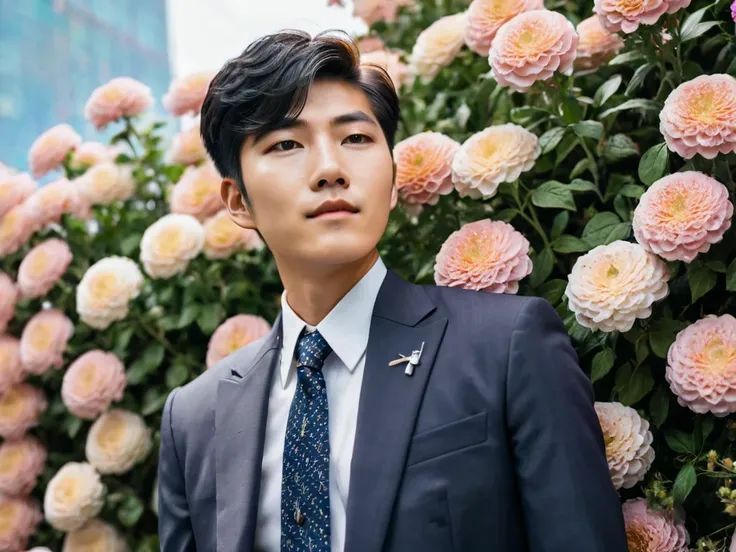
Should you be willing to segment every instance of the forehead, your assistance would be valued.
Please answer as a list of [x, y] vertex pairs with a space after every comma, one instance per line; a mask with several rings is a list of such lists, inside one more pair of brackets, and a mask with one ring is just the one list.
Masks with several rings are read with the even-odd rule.
[[323, 79], [314, 82], [310, 87], [305, 105], [297, 119], [307, 123], [314, 124], [330, 121], [336, 117], [350, 112], [361, 111], [368, 115], [375, 120], [372, 106], [366, 95], [359, 86], [339, 80]]

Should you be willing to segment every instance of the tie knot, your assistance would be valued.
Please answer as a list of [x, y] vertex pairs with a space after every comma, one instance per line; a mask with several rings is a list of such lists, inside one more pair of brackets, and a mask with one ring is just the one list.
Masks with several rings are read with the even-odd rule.
[[297, 343], [296, 350], [296, 358], [299, 364], [306, 366], [313, 370], [321, 370], [326, 358], [333, 350], [330, 346], [317, 330], [309, 333], [305, 327]]

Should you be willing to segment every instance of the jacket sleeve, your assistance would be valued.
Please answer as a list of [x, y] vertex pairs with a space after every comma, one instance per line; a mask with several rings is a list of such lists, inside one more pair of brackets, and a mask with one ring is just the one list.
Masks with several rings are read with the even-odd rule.
[[196, 545], [194, 539], [185, 489], [185, 481], [181, 463], [177, 452], [172, 425], [174, 403], [178, 389], [174, 389], [169, 395], [164, 407], [161, 425], [161, 443], [159, 456], [158, 477], [159, 496], [158, 501], [158, 529], [161, 552], [196, 552]]
[[551, 305], [543, 299], [532, 298], [522, 308], [514, 325], [509, 352], [507, 382], [507, 411], [516, 469], [530, 552], [628, 552], [620, 500], [609, 475], [602, 432], [594, 406], [594, 395], [591, 382], [579, 365], [578, 358], [563, 323]]

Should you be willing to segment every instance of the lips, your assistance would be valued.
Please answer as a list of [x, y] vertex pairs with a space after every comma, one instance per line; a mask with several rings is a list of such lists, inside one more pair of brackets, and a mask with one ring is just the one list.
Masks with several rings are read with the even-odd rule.
[[335, 200], [329, 200], [324, 202], [315, 210], [306, 216], [309, 218], [315, 218], [323, 214], [346, 212], [352, 214], [356, 214], [359, 210], [355, 206], [345, 200], [339, 199]]

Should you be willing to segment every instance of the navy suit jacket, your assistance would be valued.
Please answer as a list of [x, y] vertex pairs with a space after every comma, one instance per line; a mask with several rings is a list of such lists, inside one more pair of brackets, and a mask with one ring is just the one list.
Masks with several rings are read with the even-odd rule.
[[[381, 288], [372, 317], [351, 469], [345, 552], [624, 552], [628, 551], [620, 502], [609, 475], [601, 429], [595, 412], [592, 385], [582, 369], [561, 320], [550, 304], [543, 299], [410, 284], [389, 270]], [[162, 418], [159, 475], [159, 532], [162, 552], [252, 552], [254, 544], [269, 393], [280, 351], [281, 317], [267, 337], [240, 349], [190, 383], [171, 392]], [[391, 367], [387, 363], [420, 347], [425, 342], [419, 365], [411, 376], [404, 375], [405, 364]]]

